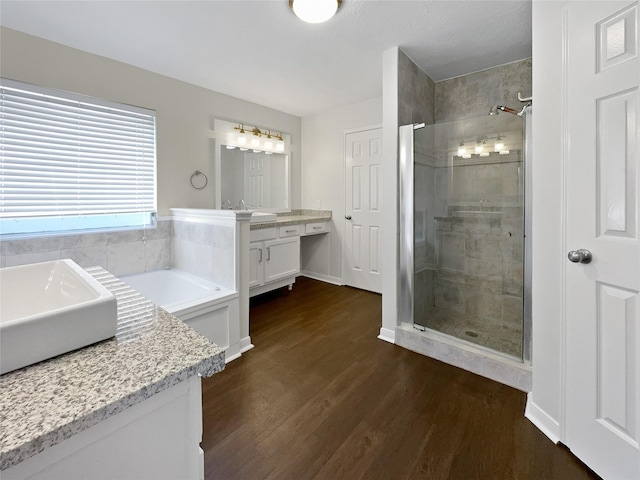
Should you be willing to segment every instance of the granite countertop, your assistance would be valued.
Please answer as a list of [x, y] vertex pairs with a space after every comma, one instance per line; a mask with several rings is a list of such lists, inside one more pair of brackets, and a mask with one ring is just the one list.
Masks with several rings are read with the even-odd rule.
[[323, 210], [293, 210], [288, 213], [278, 213], [276, 221], [264, 222], [256, 222], [250, 224], [250, 230], [264, 229], [267, 228], [301, 224], [330, 221], [332, 217], [332, 212]]
[[224, 351], [100, 267], [93, 267], [86, 270], [118, 298], [118, 328], [116, 337], [0, 376], [0, 470], [4, 470], [152, 396], [197, 374], [207, 377], [224, 369]]

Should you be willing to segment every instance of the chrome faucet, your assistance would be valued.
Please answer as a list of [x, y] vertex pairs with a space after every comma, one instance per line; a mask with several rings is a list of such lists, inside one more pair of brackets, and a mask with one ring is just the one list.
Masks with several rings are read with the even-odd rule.
[[222, 201], [222, 209], [232, 209], [232, 204], [230, 200], [229, 199]]
[[238, 203], [238, 206], [235, 208], [238, 210], [245, 210], [246, 208], [245, 201], [241, 199]]

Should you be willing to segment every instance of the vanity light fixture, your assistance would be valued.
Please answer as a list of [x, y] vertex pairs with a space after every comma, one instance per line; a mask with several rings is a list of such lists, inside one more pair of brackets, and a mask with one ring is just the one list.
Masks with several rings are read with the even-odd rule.
[[[241, 123], [232, 128], [240, 133], [232, 141], [243, 151], [249, 150], [243, 146], [251, 147], [255, 153], [264, 151], [265, 153], [284, 152], [285, 148], [285, 143], [282, 133], [272, 133], [269, 129], [261, 130], [258, 126], [246, 127]], [[264, 136], [264, 141], [262, 140]]]
[[463, 142], [461, 141], [458, 148], [458, 156], [463, 157], [467, 152]]
[[504, 148], [504, 141], [503, 141], [501, 136], [499, 134], [494, 145], [494, 151], [497, 152], [501, 152]]
[[333, 17], [342, 4], [342, 0], [289, 0], [289, 7], [298, 18], [308, 23], [321, 23], [326, 21]]
[[474, 150], [476, 154], [482, 154], [484, 150], [484, 146], [486, 143], [486, 137], [480, 137], [478, 139]]

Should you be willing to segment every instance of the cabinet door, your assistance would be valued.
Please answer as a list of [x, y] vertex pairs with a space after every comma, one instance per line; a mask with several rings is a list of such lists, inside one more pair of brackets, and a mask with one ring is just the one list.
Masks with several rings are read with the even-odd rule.
[[264, 256], [264, 283], [298, 274], [300, 270], [300, 238], [297, 236], [273, 241], [264, 242], [265, 249]]
[[258, 242], [256, 243], [250, 243], [249, 250], [249, 288], [261, 285], [264, 283], [264, 246], [263, 242]]

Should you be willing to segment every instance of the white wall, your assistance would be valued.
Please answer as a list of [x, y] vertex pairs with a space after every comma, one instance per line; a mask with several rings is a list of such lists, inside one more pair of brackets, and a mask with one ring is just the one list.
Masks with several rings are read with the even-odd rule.
[[384, 204], [383, 219], [383, 229], [387, 233], [383, 234], [381, 263], [382, 269], [382, 324], [379, 337], [391, 342], [395, 342], [395, 331], [398, 320], [398, 279], [399, 263], [398, 254], [399, 250], [398, 239], [399, 226], [398, 221], [398, 130], [399, 124], [398, 103], [398, 81], [399, 49], [395, 47], [383, 52], [383, 169], [383, 200]]
[[319, 235], [303, 243], [303, 270], [315, 274], [319, 277], [342, 283], [342, 245], [344, 238], [345, 216], [344, 136], [347, 131], [382, 124], [382, 97], [348, 105], [302, 118], [302, 158], [302, 207], [308, 209], [332, 210], [332, 232], [328, 235]]
[[[301, 201], [300, 176], [300, 155], [301, 121], [298, 117], [182, 82], [135, 67], [8, 29], [2, 28], [0, 32], [0, 72], [3, 77], [153, 109], [157, 111], [158, 210], [160, 215], [169, 215], [169, 207], [186, 207], [213, 208], [215, 197], [213, 171], [213, 142], [208, 137], [214, 118], [241, 122], [291, 134], [292, 166], [292, 208], [299, 208]], [[203, 171], [209, 178], [208, 186], [202, 190], [194, 190], [188, 181], [195, 170]]]
[[562, 7], [568, 2], [533, 1], [533, 148], [532, 171], [533, 194], [532, 205], [532, 284], [533, 348], [532, 353], [533, 375], [533, 388], [530, 396], [527, 415], [552, 438], [560, 439], [562, 366], [563, 362], [562, 341], [563, 298], [562, 291], [562, 267], [565, 263], [562, 235], [562, 208], [563, 176], [561, 159], [562, 131], [561, 125], [562, 47]]

